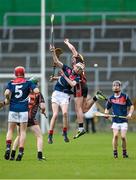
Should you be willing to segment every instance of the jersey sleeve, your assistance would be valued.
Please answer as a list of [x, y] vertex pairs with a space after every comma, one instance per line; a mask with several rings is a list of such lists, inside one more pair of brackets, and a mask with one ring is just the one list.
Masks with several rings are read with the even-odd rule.
[[33, 90], [37, 87], [32, 81], [29, 81], [30, 89]]
[[6, 85], [5, 89], [9, 89], [10, 91], [11, 87], [11, 82], [10, 82]]
[[64, 72], [69, 71], [71, 72], [72, 70], [70, 67], [64, 64], [63, 63], [62, 69]]
[[68, 66], [64, 64], [63, 65], [62, 70], [65, 71], [66, 71], [66, 70]]
[[132, 104], [131, 100], [130, 99], [128, 95], [126, 98], [126, 100], [127, 106], [131, 106]]
[[110, 99], [109, 98], [106, 104], [106, 108], [109, 110], [112, 106], [112, 104]]

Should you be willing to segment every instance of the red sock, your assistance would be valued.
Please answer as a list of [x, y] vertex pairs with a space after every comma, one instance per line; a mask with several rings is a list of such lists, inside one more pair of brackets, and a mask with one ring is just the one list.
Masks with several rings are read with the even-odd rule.
[[24, 149], [24, 147], [19, 147], [19, 152], [22, 153], [23, 153]]
[[11, 147], [12, 140], [6, 140], [6, 147], [9, 148]]
[[53, 134], [53, 130], [49, 130], [48, 134], [49, 132], [49, 134]]
[[11, 144], [12, 142], [12, 140], [6, 140], [6, 144]]
[[63, 132], [67, 132], [67, 128], [65, 126], [63, 129]]

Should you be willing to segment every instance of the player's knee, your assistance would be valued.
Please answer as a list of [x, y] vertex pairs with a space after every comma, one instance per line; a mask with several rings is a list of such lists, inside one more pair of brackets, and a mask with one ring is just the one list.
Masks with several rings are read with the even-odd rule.
[[63, 115], [64, 118], [67, 118], [68, 117], [68, 113], [66, 112], [64, 112]]
[[57, 113], [54, 113], [53, 116], [54, 119], [57, 119], [58, 115]]
[[26, 131], [24, 129], [20, 131], [20, 138], [25, 138], [26, 136]]
[[125, 136], [121, 136], [122, 141], [125, 141], [126, 139], [126, 137]]
[[36, 135], [38, 139], [43, 140], [43, 137], [41, 133], [39, 133]]
[[118, 135], [116, 135], [118, 134], [114, 135], [114, 139], [117, 140], [118, 139]]

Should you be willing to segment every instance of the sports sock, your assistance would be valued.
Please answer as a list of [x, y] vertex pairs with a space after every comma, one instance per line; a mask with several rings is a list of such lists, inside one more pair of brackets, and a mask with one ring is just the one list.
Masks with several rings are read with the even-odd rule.
[[24, 150], [24, 147], [19, 147], [19, 154], [23, 154]]
[[66, 132], [67, 130], [67, 128], [65, 126], [63, 129], [63, 132]]
[[10, 140], [6, 140], [6, 149], [9, 150], [10, 150], [11, 145], [12, 141]]
[[54, 135], [53, 134], [53, 130], [49, 130], [48, 134]]
[[123, 156], [127, 155], [127, 153], [126, 149], [124, 149], [123, 148], [122, 153]]
[[65, 126], [63, 129], [63, 134], [67, 134], [67, 128]]
[[83, 123], [79, 123], [78, 131], [79, 129], [79, 131], [83, 131], [84, 130]]
[[79, 128], [83, 128], [83, 123], [79, 123]]
[[42, 159], [43, 156], [41, 151], [39, 151], [37, 155], [38, 158], [41, 159]]
[[114, 156], [118, 156], [118, 154], [117, 150], [114, 150], [113, 152]]

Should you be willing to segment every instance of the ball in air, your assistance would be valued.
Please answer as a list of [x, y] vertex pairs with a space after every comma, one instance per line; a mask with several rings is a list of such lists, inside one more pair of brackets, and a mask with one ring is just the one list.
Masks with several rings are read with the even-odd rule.
[[98, 67], [98, 64], [94, 64], [94, 67]]

